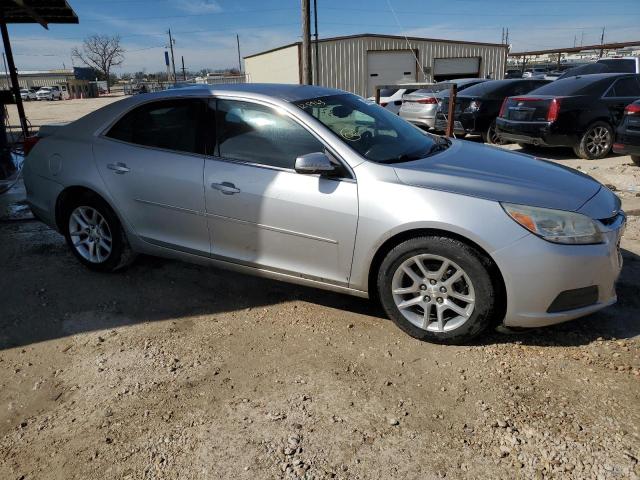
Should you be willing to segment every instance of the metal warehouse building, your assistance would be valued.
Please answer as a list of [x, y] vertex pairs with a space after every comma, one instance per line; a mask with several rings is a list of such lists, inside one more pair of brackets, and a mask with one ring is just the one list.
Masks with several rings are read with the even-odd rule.
[[[322, 39], [312, 45], [312, 59], [314, 84], [342, 89], [364, 96], [373, 96], [376, 85], [419, 82], [429, 82], [468, 77], [489, 77], [496, 79], [503, 79], [507, 57], [507, 45], [496, 44], [373, 34], [356, 35]], [[251, 83], [301, 83], [301, 42], [291, 44], [245, 57], [245, 70]], [[315, 51], [317, 47], [319, 70], [315, 64]]]

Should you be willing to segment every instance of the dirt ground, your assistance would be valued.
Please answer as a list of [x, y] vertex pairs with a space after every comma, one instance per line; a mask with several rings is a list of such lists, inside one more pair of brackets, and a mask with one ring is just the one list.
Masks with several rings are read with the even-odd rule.
[[[630, 220], [622, 245], [625, 264], [618, 288], [619, 304], [589, 317], [553, 327], [518, 334], [490, 333], [471, 346], [443, 346], [417, 342], [396, 329], [377, 306], [365, 300], [167, 260], [143, 257], [121, 274], [105, 275], [85, 270], [68, 251], [61, 236], [33, 220], [0, 220], [0, 479], [232, 479], [311, 478], [362, 479], [503, 478], [636, 479], [640, 477], [640, 201], [640, 170], [625, 156], [594, 162], [576, 161], [568, 151], [536, 151], [582, 171], [617, 189]], [[52, 104], [50, 108], [65, 108], [71, 101]]]

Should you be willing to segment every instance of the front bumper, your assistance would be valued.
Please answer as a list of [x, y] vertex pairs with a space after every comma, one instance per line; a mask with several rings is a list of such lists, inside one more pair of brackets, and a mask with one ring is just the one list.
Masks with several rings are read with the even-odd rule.
[[[596, 245], [563, 245], [550, 243], [532, 234], [528, 235], [507, 247], [497, 251], [492, 255], [503, 275], [507, 292], [507, 308], [504, 324], [511, 327], [542, 327], [578, 318], [590, 314], [613, 304], [617, 301], [615, 285], [622, 267], [622, 259], [619, 248], [619, 244], [625, 224], [625, 217], [622, 213], [619, 219], [605, 234], [605, 243]], [[593, 303], [568, 310], [556, 311], [551, 307], [562, 292], [588, 288], [596, 286], [598, 292]]]

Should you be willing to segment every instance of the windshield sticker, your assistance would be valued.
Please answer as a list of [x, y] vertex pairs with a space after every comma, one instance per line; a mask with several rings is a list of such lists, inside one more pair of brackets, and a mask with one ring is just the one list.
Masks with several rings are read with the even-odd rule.
[[298, 107], [304, 110], [311, 107], [324, 107], [326, 104], [323, 100], [319, 99], [315, 99], [315, 100], [306, 101], [301, 103], [297, 103]]
[[345, 140], [352, 141], [358, 141], [362, 138], [361, 137], [360, 133], [355, 129], [353, 128], [345, 127], [340, 130], [340, 134]]

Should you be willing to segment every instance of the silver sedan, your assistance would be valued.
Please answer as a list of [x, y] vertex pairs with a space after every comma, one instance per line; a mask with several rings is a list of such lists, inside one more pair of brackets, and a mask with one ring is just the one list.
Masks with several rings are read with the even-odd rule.
[[421, 131], [382, 108], [344, 91], [310, 86], [248, 84], [189, 88], [135, 96], [104, 107], [67, 126], [43, 126], [37, 139], [28, 139], [24, 175], [29, 204], [36, 216], [64, 235], [71, 251], [87, 268], [100, 271], [116, 271], [131, 262], [137, 252], [214, 265], [358, 296], [378, 299], [391, 319], [409, 335], [428, 341], [465, 342], [492, 326], [539, 327], [587, 315], [616, 302], [615, 283], [621, 268], [619, 244], [625, 221], [618, 197], [587, 175], [524, 155], [476, 144], [442, 138]]

